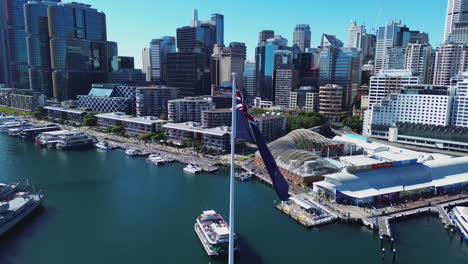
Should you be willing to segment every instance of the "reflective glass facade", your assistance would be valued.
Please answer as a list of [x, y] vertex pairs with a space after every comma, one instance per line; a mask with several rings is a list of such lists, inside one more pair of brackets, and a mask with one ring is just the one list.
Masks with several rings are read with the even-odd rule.
[[92, 83], [101, 83], [106, 81], [109, 64], [107, 39], [106, 32], [106, 19], [105, 14], [99, 12], [88, 5], [72, 3], [73, 4], [62, 4], [48, 7], [50, 37], [51, 63], [52, 68], [53, 94], [55, 98], [66, 100], [76, 98], [77, 95], [83, 95], [89, 92]]

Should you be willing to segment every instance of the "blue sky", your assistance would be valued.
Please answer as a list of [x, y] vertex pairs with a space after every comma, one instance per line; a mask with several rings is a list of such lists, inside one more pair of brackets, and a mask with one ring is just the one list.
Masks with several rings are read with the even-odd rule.
[[135, 56], [135, 68], [141, 68], [141, 50], [146, 47], [151, 39], [167, 35], [175, 36], [177, 27], [189, 25], [193, 8], [199, 9], [199, 20], [209, 20], [211, 13], [222, 13], [225, 17], [225, 43], [236, 41], [246, 43], [248, 48], [248, 59], [254, 59], [254, 49], [257, 44], [259, 30], [274, 29], [276, 34], [280, 34], [291, 42], [293, 29], [296, 24], [310, 24], [312, 33], [312, 46], [317, 46], [322, 33], [333, 34], [346, 43], [347, 39], [347, 29], [351, 20], [355, 20], [359, 23], [364, 23], [368, 29], [383, 25], [392, 20], [400, 20], [413, 30], [419, 30], [429, 33], [432, 46], [441, 44], [443, 37], [447, 0], [293, 0], [289, 1], [267, 0], [236, 0], [232, 1], [212, 0], [195, 1], [189, 0], [135, 0], [131, 1], [111, 0], [81, 0], [80, 2], [92, 4], [95, 8], [106, 13], [107, 19], [108, 39], [119, 42], [119, 54], [123, 56]]

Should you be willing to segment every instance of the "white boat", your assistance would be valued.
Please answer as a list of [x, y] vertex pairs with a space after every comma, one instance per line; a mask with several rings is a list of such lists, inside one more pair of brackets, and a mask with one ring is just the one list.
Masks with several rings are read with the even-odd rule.
[[18, 184], [0, 184], [0, 200], [2, 200], [6, 199], [14, 193], [18, 188]]
[[188, 173], [195, 174], [202, 172], [202, 169], [201, 168], [197, 166], [192, 164], [187, 164], [189, 165], [185, 166], [183, 170]]
[[7, 122], [11, 122], [18, 121], [18, 118], [14, 116], [8, 116], [0, 115], [0, 124], [3, 124]]
[[459, 207], [454, 207], [450, 213], [450, 216], [453, 222], [457, 228], [462, 234], [464, 238], [464, 239], [468, 240], [468, 207], [464, 207], [458, 206]]
[[162, 158], [159, 154], [152, 154], [148, 157], [148, 161], [149, 161], [156, 165], [162, 165], [167, 162], [166, 161], [166, 160]]
[[141, 150], [137, 149], [129, 149], [125, 151], [125, 154], [129, 156], [138, 156], [142, 154]]
[[72, 132], [62, 135], [60, 135], [59, 138], [58, 142], [56, 144], [56, 148], [60, 150], [72, 150], [85, 149], [92, 148], [97, 140], [96, 139], [96, 138], [88, 134], [81, 132]]
[[252, 175], [246, 172], [242, 173], [236, 173], [235, 178], [240, 181], [242, 182], [246, 181], [250, 181], [252, 179]]
[[7, 132], [11, 129], [25, 128], [29, 128], [33, 126], [29, 123], [22, 121], [14, 121], [12, 122], [6, 122], [1, 125], [0, 126], [0, 132]]
[[104, 150], [112, 150], [116, 148], [116, 147], [109, 143], [110, 142], [104, 141], [100, 141], [102, 142], [97, 142], [99, 143], [94, 144], [96, 148]]
[[[208, 211], [204, 211], [196, 220], [194, 227], [195, 231], [199, 238], [208, 255], [211, 256], [224, 255], [228, 254], [229, 248], [229, 237], [230, 229], [228, 224], [224, 220], [222, 216], [218, 214], [213, 209]], [[235, 238], [235, 242], [234, 248], [236, 252], [238, 248], [236, 237]]]
[[18, 193], [16, 197], [8, 201], [0, 203], [0, 235], [5, 233], [19, 222], [29, 215], [41, 204], [42, 200], [42, 196], [25, 193]]

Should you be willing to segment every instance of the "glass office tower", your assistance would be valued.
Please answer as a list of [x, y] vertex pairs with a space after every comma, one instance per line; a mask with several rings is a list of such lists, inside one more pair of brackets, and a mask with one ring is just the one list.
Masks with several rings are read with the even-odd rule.
[[77, 95], [88, 94], [92, 83], [102, 83], [107, 81], [107, 75], [109, 64], [107, 48], [106, 21], [105, 14], [94, 9], [90, 5], [74, 3], [68, 4], [58, 4], [48, 8], [51, 57], [53, 89], [53, 93], [54, 97], [62, 100], [74, 99]]

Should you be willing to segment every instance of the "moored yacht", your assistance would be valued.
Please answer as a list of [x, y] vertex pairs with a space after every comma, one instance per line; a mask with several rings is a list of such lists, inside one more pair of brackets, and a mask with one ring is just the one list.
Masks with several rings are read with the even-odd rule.
[[[204, 211], [197, 219], [194, 227], [195, 231], [199, 238], [208, 255], [211, 256], [224, 255], [228, 254], [229, 248], [229, 238], [230, 230], [229, 225], [225, 221], [222, 216], [218, 214], [213, 209], [208, 211]], [[236, 252], [239, 249], [236, 240], [235, 236], [235, 243], [234, 248]]]
[[449, 215], [459, 231], [460, 231], [465, 239], [468, 240], [468, 207], [463, 207], [459, 206], [453, 208]]
[[164, 159], [158, 154], [152, 154], [148, 157], [148, 161], [149, 161], [156, 165], [164, 165], [162, 164], [166, 163], [165, 159]]
[[22, 121], [14, 121], [12, 122], [6, 122], [1, 125], [0, 126], [0, 132], [7, 132], [11, 129], [25, 128], [29, 128], [33, 126], [30, 123]]
[[196, 174], [202, 172], [202, 169], [199, 167], [193, 164], [187, 164], [189, 165], [185, 166], [183, 170], [188, 173]]
[[0, 203], [0, 235], [4, 234], [4, 233], [10, 229], [19, 222], [29, 215], [41, 204], [42, 200], [42, 196], [25, 193], [18, 193], [13, 199]]
[[62, 135], [59, 136], [59, 140], [56, 145], [56, 148], [60, 150], [70, 150], [85, 149], [93, 147], [95, 142], [98, 141], [94, 137], [88, 134], [81, 132], [73, 132]]
[[106, 150], [112, 150], [116, 148], [116, 147], [111, 144], [107, 141], [101, 141], [95, 144], [95, 146], [96, 148]]
[[16, 192], [18, 188], [18, 184], [0, 184], [0, 200], [2, 200], [6, 199], [10, 196], [15, 192]]
[[142, 155], [142, 151], [138, 149], [129, 149], [125, 151], [125, 154], [129, 156], [137, 156]]

